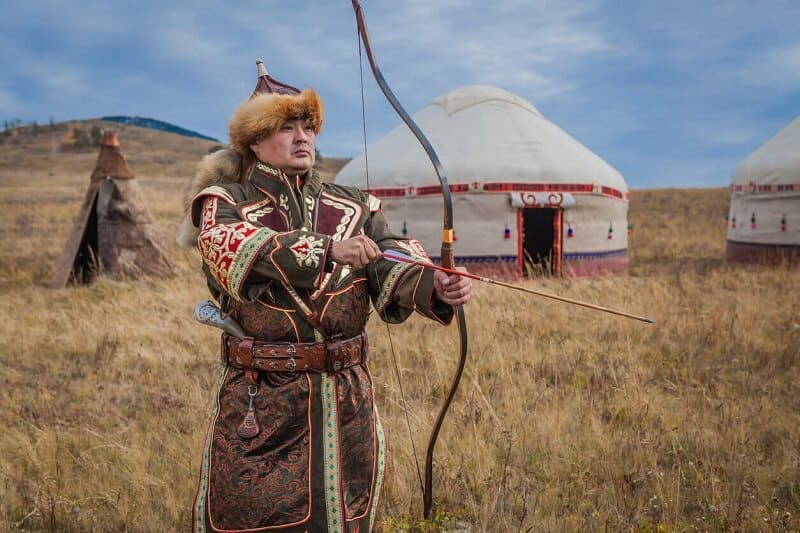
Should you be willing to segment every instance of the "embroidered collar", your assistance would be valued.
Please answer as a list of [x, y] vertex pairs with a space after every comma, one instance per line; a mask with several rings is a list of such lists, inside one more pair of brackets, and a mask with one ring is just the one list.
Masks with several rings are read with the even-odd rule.
[[[261, 176], [279, 181], [290, 185], [293, 189], [296, 188], [294, 182], [287, 177], [281, 170], [257, 160], [254, 170], [256, 171], [255, 175]], [[308, 189], [312, 194], [316, 193], [321, 187], [322, 181], [315, 169], [312, 168], [307, 174], [304, 181], [304, 189]], [[254, 174], [251, 173], [250, 179], [253, 180]]]
[[279, 170], [260, 161], [259, 160], [256, 164], [255, 168], [263, 174], [274, 177], [282, 181], [286, 179], [286, 176]]

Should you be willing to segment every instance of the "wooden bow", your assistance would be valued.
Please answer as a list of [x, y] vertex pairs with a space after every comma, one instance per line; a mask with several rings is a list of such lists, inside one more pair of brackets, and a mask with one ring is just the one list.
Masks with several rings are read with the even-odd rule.
[[[449, 184], [438, 156], [426, 137], [401, 105], [389, 87], [375, 61], [361, 7], [358, 0], [352, 0], [358, 28], [358, 32], [366, 52], [372, 72], [380, 88], [393, 108], [419, 141], [432, 163], [437, 176], [441, 184], [444, 205], [443, 218], [443, 232], [441, 252], [441, 262], [444, 267], [454, 268], [453, 237], [454, 237], [452, 199]], [[423, 493], [423, 517], [428, 518], [432, 508], [432, 475], [434, 450], [437, 438], [447, 412], [458, 388], [467, 358], [467, 332], [463, 307], [455, 305], [455, 310], [460, 338], [460, 351], [459, 362], [447, 397], [438, 415], [430, 437], [426, 453], [425, 478]]]

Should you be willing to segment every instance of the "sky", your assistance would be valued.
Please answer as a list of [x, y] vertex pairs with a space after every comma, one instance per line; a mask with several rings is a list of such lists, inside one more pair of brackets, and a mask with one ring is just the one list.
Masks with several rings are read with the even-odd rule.
[[[405, 109], [412, 114], [440, 95], [472, 83], [498, 86], [529, 100], [546, 117], [622, 173], [630, 189], [727, 186], [736, 165], [800, 113], [800, 1], [622, 0], [493, 0], [361, 0], [372, 44], [383, 75]], [[401, 123], [375, 83], [363, 56], [363, 103], [358, 41], [351, 1], [341, 0], [212, 2], [83, 0], [78, 2], [0, 0], [0, 120], [46, 123], [122, 114], [155, 118], [228, 142], [227, 122], [236, 106], [252, 92], [256, 79], [255, 59], [262, 56], [271, 76], [298, 87], [314, 86], [326, 104], [326, 124], [316, 143], [323, 156], [354, 157], [363, 151], [365, 139], [372, 144]]]

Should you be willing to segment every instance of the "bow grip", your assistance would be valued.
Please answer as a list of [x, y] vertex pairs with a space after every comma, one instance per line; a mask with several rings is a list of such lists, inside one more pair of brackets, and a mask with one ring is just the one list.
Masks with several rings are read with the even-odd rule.
[[454, 231], [451, 229], [445, 229], [443, 232], [441, 251], [441, 264], [446, 268], [454, 268], [454, 260], [453, 239]]

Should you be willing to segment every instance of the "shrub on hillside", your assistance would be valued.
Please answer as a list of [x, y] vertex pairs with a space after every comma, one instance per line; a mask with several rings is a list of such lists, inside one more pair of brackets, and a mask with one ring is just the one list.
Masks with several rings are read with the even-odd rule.
[[60, 146], [61, 150], [72, 150], [77, 151], [89, 149], [93, 149], [99, 146], [102, 136], [102, 129], [95, 125], [88, 131], [81, 128], [72, 126], [68, 128], [62, 139]]

